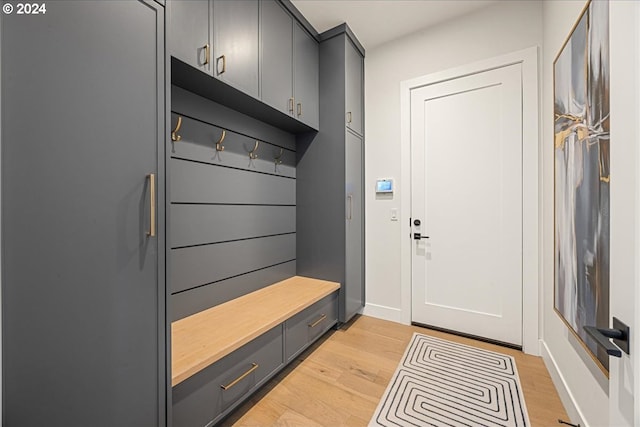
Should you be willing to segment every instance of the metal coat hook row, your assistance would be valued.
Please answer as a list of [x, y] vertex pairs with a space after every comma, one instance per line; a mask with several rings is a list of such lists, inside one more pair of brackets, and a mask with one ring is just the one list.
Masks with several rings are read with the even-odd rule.
[[258, 157], [256, 153], [257, 150], [259, 145], [259, 141], [257, 139], [256, 141], [253, 150], [252, 149], [249, 153], [249, 156], [251, 160], [255, 160]]
[[223, 128], [221, 136], [217, 142], [216, 143], [216, 151], [220, 151], [218, 152], [224, 151], [225, 147], [221, 144], [224, 140], [226, 135], [226, 132]]
[[177, 133], [181, 127], [182, 123], [182, 117], [180, 116], [178, 116], [178, 120], [175, 128], [172, 130], [171, 135], [171, 140], [175, 142], [175, 141], [179, 141], [181, 140], [181, 136], [177, 134]]
[[274, 161], [276, 165], [278, 165], [282, 164], [282, 160], [281, 160], [283, 153], [283, 148], [280, 148], [280, 152], [278, 156], [274, 157]]

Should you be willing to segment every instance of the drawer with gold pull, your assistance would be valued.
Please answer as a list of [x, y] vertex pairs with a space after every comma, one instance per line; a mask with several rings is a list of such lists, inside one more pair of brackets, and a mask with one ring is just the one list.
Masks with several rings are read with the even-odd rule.
[[223, 417], [228, 413], [248, 395], [254, 391], [283, 365], [283, 340], [282, 325], [279, 325], [191, 377], [173, 387], [173, 427], [204, 426]]
[[337, 293], [336, 291], [302, 311], [285, 322], [285, 349], [286, 361], [288, 362], [329, 329], [337, 323]]

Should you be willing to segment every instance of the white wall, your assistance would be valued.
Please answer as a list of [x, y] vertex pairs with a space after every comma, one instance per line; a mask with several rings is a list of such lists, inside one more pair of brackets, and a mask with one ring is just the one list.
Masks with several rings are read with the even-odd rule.
[[[535, 1], [510, 1], [498, 3], [488, 8], [408, 36], [367, 51], [365, 61], [365, 109], [366, 113], [365, 180], [366, 230], [366, 305], [363, 313], [401, 322], [401, 244], [407, 244], [408, 237], [401, 232], [401, 226], [406, 226], [410, 213], [401, 210], [402, 200], [410, 197], [409, 183], [401, 181], [400, 136], [400, 85], [402, 81], [509, 53], [533, 46], [542, 46], [542, 3]], [[376, 178], [395, 178], [396, 190], [392, 199], [375, 197], [375, 182]], [[391, 208], [398, 208], [400, 221], [394, 223], [390, 219]]]
[[[585, 426], [606, 426], [609, 420], [607, 379], [595, 365], [553, 310], [553, 133], [552, 64], [556, 55], [584, 6], [586, 0], [552, 1], [512, 1], [500, 2], [488, 8], [386, 44], [367, 52], [365, 64], [366, 150], [365, 154], [366, 252], [366, 314], [402, 322], [401, 267], [401, 246], [409, 238], [400, 230], [405, 228], [410, 213], [400, 209], [410, 195], [409, 183], [401, 181], [400, 136], [400, 82], [410, 79], [534, 46], [542, 46], [541, 67], [542, 135], [539, 149], [542, 162], [540, 173], [540, 235], [541, 318], [541, 351], [571, 419]], [[374, 186], [376, 178], [395, 178], [396, 190], [392, 198], [376, 198]], [[392, 222], [389, 215], [392, 208], [399, 209], [400, 222]]]

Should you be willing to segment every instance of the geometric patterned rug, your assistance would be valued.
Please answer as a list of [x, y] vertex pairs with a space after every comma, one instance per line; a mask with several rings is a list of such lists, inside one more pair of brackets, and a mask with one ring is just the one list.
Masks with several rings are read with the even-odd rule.
[[503, 426], [524, 427], [530, 425], [514, 358], [509, 356], [415, 333], [368, 426]]

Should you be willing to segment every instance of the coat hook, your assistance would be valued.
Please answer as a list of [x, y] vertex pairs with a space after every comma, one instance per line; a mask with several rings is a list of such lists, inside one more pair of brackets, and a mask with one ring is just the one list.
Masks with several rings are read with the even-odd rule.
[[257, 150], [259, 145], [259, 141], [257, 140], [256, 139], [255, 145], [252, 151], [249, 152], [249, 155], [250, 159], [254, 160], [255, 159], [258, 157], [256, 153]]
[[224, 151], [225, 147], [222, 145], [223, 139], [224, 141], [226, 134], [226, 132], [223, 128], [221, 136], [218, 142], [216, 142], [216, 150], [220, 152], [220, 151]]
[[278, 156], [274, 157], [274, 161], [276, 165], [278, 165], [282, 164], [282, 160], [281, 160], [283, 153], [283, 148], [280, 148], [280, 152]]
[[178, 115], [178, 119], [177, 124], [175, 128], [171, 133], [171, 140], [175, 142], [175, 141], [179, 141], [181, 140], [181, 136], [177, 134], [177, 133], [181, 127], [182, 121], [182, 117]]

